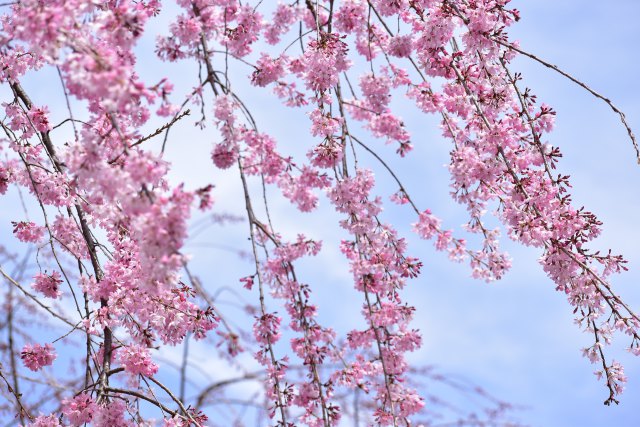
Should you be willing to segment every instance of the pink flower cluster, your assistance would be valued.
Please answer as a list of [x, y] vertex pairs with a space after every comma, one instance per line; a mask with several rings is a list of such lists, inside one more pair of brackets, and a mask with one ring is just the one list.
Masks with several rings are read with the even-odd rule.
[[[298, 385], [297, 392], [292, 400], [293, 404], [304, 409], [301, 421], [308, 425], [337, 425], [340, 419], [340, 407], [331, 401], [335, 390], [331, 382], [321, 380], [320, 368], [326, 360], [338, 361], [338, 353], [331, 347], [335, 337], [334, 331], [319, 324], [316, 319], [317, 307], [311, 303], [311, 289], [309, 285], [299, 282], [295, 271], [294, 262], [303, 257], [317, 255], [321, 248], [321, 244], [302, 235], [298, 235], [296, 241], [292, 243], [277, 242], [273, 257], [264, 264], [264, 280], [271, 286], [273, 296], [283, 300], [288, 314], [291, 320], [289, 326], [298, 335], [290, 340], [292, 350], [308, 370], [307, 381]], [[277, 330], [281, 321], [277, 317], [277, 324], [270, 329]], [[321, 414], [322, 424], [317, 414], [318, 410]]]
[[156, 374], [158, 370], [158, 366], [153, 362], [149, 353], [148, 349], [137, 345], [128, 345], [123, 348], [118, 350], [118, 356], [120, 361], [125, 369], [125, 371], [133, 375], [142, 375], [150, 377]]
[[[414, 390], [402, 383], [408, 367], [403, 354], [415, 350], [421, 345], [421, 337], [417, 330], [410, 329], [409, 324], [413, 315], [414, 308], [402, 302], [399, 291], [405, 286], [406, 278], [418, 276], [422, 264], [418, 260], [404, 255], [406, 244], [390, 226], [380, 223], [378, 216], [381, 210], [379, 197], [371, 200], [369, 194], [375, 184], [371, 171], [359, 170], [355, 177], [343, 179], [332, 188], [329, 195], [337, 210], [348, 216], [340, 224], [353, 236], [353, 240], [341, 242], [341, 250], [349, 261], [357, 289], [363, 293], [362, 312], [369, 326], [366, 330], [354, 330], [348, 334], [348, 345], [354, 349], [370, 348], [376, 356], [368, 373], [354, 372], [354, 365], [340, 376], [345, 379], [358, 379], [369, 375], [375, 388], [378, 405], [376, 417], [382, 425], [397, 424], [399, 419], [406, 419], [420, 410], [424, 403]], [[411, 405], [405, 405], [401, 402], [415, 402]], [[351, 383], [352, 388], [360, 383]]]
[[34, 277], [35, 281], [32, 285], [33, 289], [41, 293], [47, 297], [52, 298], [58, 298], [62, 295], [62, 291], [60, 289], [60, 284], [63, 283], [60, 274], [56, 270], [50, 274], [46, 274], [40, 273]]
[[19, 222], [12, 222], [14, 235], [22, 242], [37, 243], [41, 241], [44, 236], [45, 232], [45, 228], [37, 225], [32, 222], [28, 222], [23, 221]]
[[92, 425], [96, 427], [132, 427], [137, 424], [128, 419], [127, 408], [127, 404], [121, 400], [113, 400], [106, 404], [97, 405], [92, 420]]
[[48, 343], [43, 346], [39, 344], [26, 344], [21, 351], [21, 358], [25, 366], [32, 371], [38, 371], [43, 367], [52, 365], [54, 360], [56, 359], [56, 354], [53, 345]]
[[94, 415], [98, 408], [95, 402], [91, 396], [85, 393], [80, 393], [71, 399], [67, 399], [62, 402], [63, 406], [63, 413], [71, 425], [76, 427], [81, 426], [92, 421]]

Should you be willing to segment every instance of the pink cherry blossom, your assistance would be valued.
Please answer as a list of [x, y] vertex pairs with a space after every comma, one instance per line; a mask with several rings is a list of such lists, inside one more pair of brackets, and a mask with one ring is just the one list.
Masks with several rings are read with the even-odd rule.
[[81, 426], [91, 421], [97, 408], [96, 404], [92, 397], [83, 392], [71, 398], [63, 401], [63, 413], [72, 426]]
[[59, 298], [62, 294], [60, 286], [63, 282], [59, 272], [54, 271], [50, 274], [46, 274], [40, 273], [34, 277], [35, 281], [32, 285], [33, 289], [41, 293], [47, 297], [52, 298]]
[[156, 374], [158, 370], [158, 366], [153, 362], [149, 353], [148, 349], [142, 347], [137, 345], [128, 345], [118, 351], [118, 356], [125, 369], [125, 371], [133, 375], [139, 375], [152, 376]]
[[56, 357], [55, 348], [50, 344], [48, 343], [43, 346], [39, 344], [26, 344], [21, 351], [21, 357], [24, 365], [32, 371], [38, 371], [43, 367], [52, 365]]
[[39, 243], [44, 236], [45, 232], [45, 228], [37, 225], [32, 222], [28, 222], [22, 221], [20, 222], [12, 222], [13, 228], [13, 232], [20, 241], [34, 243]]

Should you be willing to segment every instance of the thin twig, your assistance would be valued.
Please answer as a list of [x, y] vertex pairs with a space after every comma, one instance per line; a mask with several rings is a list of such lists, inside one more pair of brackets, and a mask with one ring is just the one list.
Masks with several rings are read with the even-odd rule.
[[635, 136], [631, 128], [627, 122], [625, 114], [613, 104], [611, 100], [592, 89], [588, 85], [556, 66], [542, 59], [537, 56], [511, 44], [492, 37], [491, 40], [500, 45], [530, 58], [546, 67], [551, 69], [562, 75], [589, 92], [589, 93], [605, 102], [614, 112], [618, 114], [626, 130], [635, 150], [638, 164], [640, 164], [640, 150]]

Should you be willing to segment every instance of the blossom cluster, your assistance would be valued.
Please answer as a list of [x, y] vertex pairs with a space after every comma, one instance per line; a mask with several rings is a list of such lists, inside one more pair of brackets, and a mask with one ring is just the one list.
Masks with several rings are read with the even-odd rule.
[[39, 370], [46, 366], [51, 366], [56, 358], [56, 353], [52, 344], [47, 343], [43, 346], [39, 344], [26, 344], [21, 351], [21, 357], [24, 364], [27, 368], [34, 372]]

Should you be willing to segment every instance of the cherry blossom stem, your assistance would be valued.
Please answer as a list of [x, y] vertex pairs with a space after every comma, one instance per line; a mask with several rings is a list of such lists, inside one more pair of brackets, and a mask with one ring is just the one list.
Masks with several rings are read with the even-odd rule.
[[21, 400], [22, 395], [20, 394], [19, 390], [15, 388], [16, 383], [14, 380], [14, 386], [12, 387], [8, 380], [2, 371], [2, 367], [0, 364], [0, 378], [2, 378], [6, 386], [8, 391], [15, 397], [16, 403], [19, 409], [18, 415], [22, 423], [24, 423], [25, 414], [28, 419], [33, 419], [26, 407], [23, 404]]
[[[13, 393], [16, 398], [16, 404], [21, 407], [22, 406], [19, 398], [17, 397], [21, 395], [17, 373], [16, 354], [14, 346], [14, 331], [13, 318], [14, 306], [13, 287], [9, 287], [7, 295], [7, 304], [8, 308], [7, 313], [7, 317], [8, 347], [10, 359], [11, 373], [13, 381]], [[22, 410], [19, 411], [20, 422], [24, 425], [24, 414]]]
[[[610, 394], [608, 398], [604, 401], [604, 405], [608, 406], [612, 403], [619, 404], [618, 400], [614, 398], [616, 393], [613, 385], [609, 368], [606, 363], [605, 355], [602, 349], [602, 345], [600, 342], [600, 337], [599, 330], [593, 320], [590, 320], [591, 326], [593, 330], [596, 348], [597, 347], [603, 369], [606, 379], [606, 384]], [[593, 314], [592, 313], [591, 309], [589, 309], [589, 315]]]
[[[267, 315], [263, 286], [263, 280], [257, 250], [256, 238], [254, 231], [254, 225], [257, 221], [254, 214], [249, 193], [248, 187], [242, 165], [239, 159], [238, 164], [243, 190], [245, 203], [245, 207], [247, 214], [249, 223], [250, 237], [254, 259], [255, 266], [258, 278], [259, 300], [260, 308], [262, 316]], [[276, 374], [273, 374], [274, 387], [276, 392], [277, 404], [283, 426], [287, 427], [287, 420], [280, 382]], [[272, 365], [275, 369], [278, 363], [275, 356], [271, 342], [271, 338], [267, 336], [267, 348]]]

